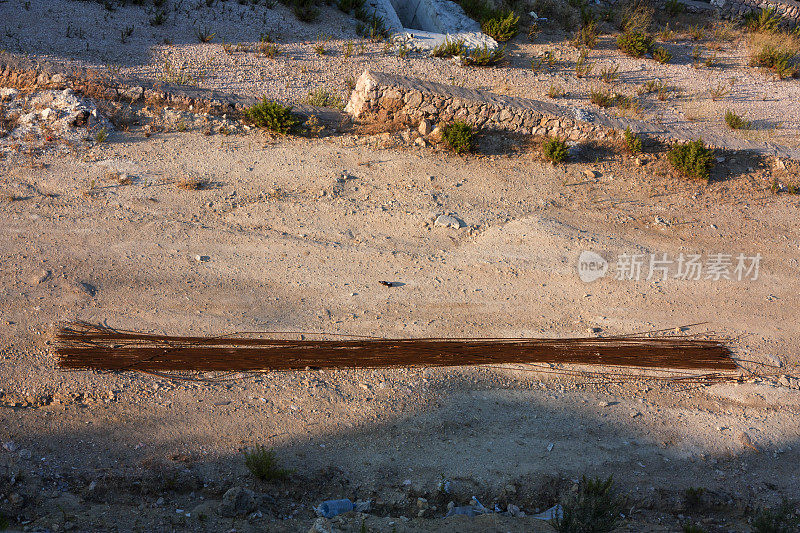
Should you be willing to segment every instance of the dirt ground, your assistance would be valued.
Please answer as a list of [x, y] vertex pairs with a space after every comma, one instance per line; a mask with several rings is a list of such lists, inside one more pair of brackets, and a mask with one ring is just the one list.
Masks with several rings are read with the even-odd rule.
[[[799, 497], [800, 395], [797, 349], [798, 263], [797, 196], [772, 194], [770, 184], [778, 171], [763, 161], [729, 158], [710, 185], [673, 177], [655, 154], [645, 154], [643, 166], [599, 149], [560, 167], [542, 163], [530, 140], [483, 137], [478, 154], [465, 156], [392, 142], [398, 136], [342, 134], [322, 139], [276, 138], [257, 132], [208, 136], [192, 130], [143, 136], [140, 131], [115, 132], [109, 141], [65, 152], [11, 153], [1, 160], [0, 319], [0, 509], [12, 530], [141, 531], [309, 531], [553, 531], [549, 524], [531, 517], [574, 488], [581, 476], [611, 476], [629, 500], [620, 531], [680, 531], [683, 523], [700, 522], [707, 531], [749, 531], [748, 519], [756, 508]], [[704, 387], [665, 380], [594, 378], [561, 366], [269, 373], [229, 376], [225, 382], [174, 381], [138, 373], [60, 372], [52, 352], [55, 327], [73, 319], [144, 331], [180, 334], [215, 334], [242, 331], [314, 331], [394, 337], [451, 336], [564, 336], [609, 335], [689, 326], [680, 333], [727, 338], [746, 368], [742, 381]], [[582, 250], [596, 251], [611, 261], [619, 254], [762, 254], [757, 280], [616, 279], [612, 273], [590, 284], [580, 281], [576, 263]], [[273, 448], [281, 465], [294, 471], [286, 481], [258, 482], [246, 470], [242, 452], [259, 443]], [[372, 501], [372, 511], [317, 522], [312, 507], [332, 497]], [[529, 516], [443, 517], [449, 503], [466, 506], [473, 496], [490, 509], [515, 505]], [[232, 486], [254, 490], [254, 504], [235, 516], [221, 516], [220, 501]], [[465, 223], [458, 229], [434, 225], [437, 215], [452, 214]], [[201, 180], [202, 188], [187, 191], [186, 178]]]

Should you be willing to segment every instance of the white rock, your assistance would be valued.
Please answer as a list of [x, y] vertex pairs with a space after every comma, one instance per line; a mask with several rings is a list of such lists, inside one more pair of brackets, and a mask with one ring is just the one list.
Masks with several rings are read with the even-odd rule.
[[4, 99], [14, 99], [19, 93], [19, 91], [13, 88], [7, 87], [2, 87], [0, 90], [0, 98]]
[[458, 229], [464, 226], [464, 222], [454, 216], [446, 215], [439, 215], [436, 219], [434, 223], [435, 226], [446, 227]]

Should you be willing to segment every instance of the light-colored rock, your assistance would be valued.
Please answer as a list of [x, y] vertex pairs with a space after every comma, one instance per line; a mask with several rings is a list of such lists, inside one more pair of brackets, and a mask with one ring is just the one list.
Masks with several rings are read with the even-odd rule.
[[216, 511], [222, 516], [231, 517], [245, 515], [252, 512], [256, 509], [256, 504], [254, 494], [251, 490], [237, 486], [226, 491], [220, 504]]
[[455, 229], [459, 229], [465, 225], [461, 220], [456, 217], [449, 215], [439, 215], [434, 222], [434, 226], [442, 227], [446, 227]]

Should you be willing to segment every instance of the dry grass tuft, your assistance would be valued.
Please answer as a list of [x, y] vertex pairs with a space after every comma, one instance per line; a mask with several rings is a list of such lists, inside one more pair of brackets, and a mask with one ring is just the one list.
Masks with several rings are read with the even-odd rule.
[[202, 190], [207, 188], [210, 186], [210, 182], [206, 179], [202, 178], [191, 177], [189, 178], [185, 178], [177, 182], [177, 188], [184, 190]]

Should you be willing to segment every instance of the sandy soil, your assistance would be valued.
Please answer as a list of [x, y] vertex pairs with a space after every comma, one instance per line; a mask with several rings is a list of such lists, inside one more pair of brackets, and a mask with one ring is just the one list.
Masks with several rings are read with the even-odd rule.
[[[568, 94], [558, 102], [599, 111], [588, 99], [592, 88], [634, 96], [645, 81], [658, 80], [675, 89], [664, 102], [652, 94], [641, 97], [641, 119], [675, 127], [693, 137], [712, 131], [725, 131], [724, 114], [729, 108], [752, 122], [751, 130], [729, 134], [795, 147], [800, 146], [800, 80], [776, 81], [747, 65], [749, 59], [746, 41], [738, 28], [721, 31], [733, 40], [717, 39], [714, 29], [722, 27], [707, 15], [685, 14], [664, 21], [673, 30], [664, 46], [674, 54], [671, 64], [661, 65], [651, 59], [632, 59], [619, 53], [612, 35], [604, 35], [588, 57], [595, 67], [589, 77], [577, 79], [574, 67], [579, 51], [568, 43], [572, 36], [555, 23], [540, 23], [542, 31], [531, 43], [524, 31], [507, 44], [508, 64], [495, 69], [464, 68], [447, 59], [434, 59], [415, 52], [402, 59], [394, 47], [357, 38], [354, 19], [331, 7], [324, 7], [318, 21], [309, 25], [296, 20], [289, 9], [280, 5], [272, 8], [228, 2], [205, 3], [167, 2], [165, 23], [153, 27], [154, 7], [126, 6], [109, 12], [98, 3], [57, 0], [31, 0], [27, 9], [14, 6], [12, 16], [0, 20], [0, 48], [32, 57], [91, 67], [101, 71], [153, 81], [165, 81], [226, 91], [235, 94], [297, 102], [304, 100], [310, 91], [322, 88], [348, 98], [348, 84], [366, 68], [503, 93], [542, 99], [553, 84], [562, 87]], [[269, 59], [258, 53], [259, 39], [267, 34], [278, 44], [280, 55]], [[549, 51], [556, 60], [552, 67], [531, 68], [531, 61], [542, 56]], [[608, 85], [600, 80], [602, 69], [618, 67], [618, 80]], [[200, 44], [197, 37], [198, 29], [215, 34], [213, 42]], [[707, 24], [702, 40], [693, 40], [691, 28]], [[692, 50], [698, 45], [702, 56], [700, 68], [693, 67]], [[716, 100], [710, 94], [721, 87], [724, 96]], [[318, 55], [314, 48], [322, 44], [326, 54]], [[704, 66], [707, 58], [713, 58], [713, 66]], [[617, 31], [608, 23], [605, 31]], [[352, 42], [352, 50], [346, 54], [348, 42]], [[631, 113], [613, 109], [608, 113]], [[131, 27], [131, 35], [122, 36]]]
[[[205, 136], [196, 131], [145, 136], [134, 130], [92, 147], [38, 156], [11, 153], [0, 161], [4, 202], [0, 214], [0, 390], [5, 407], [0, 410], [0, 511], [28, 529], [306, 531], [316, 522], [311, 507], [328, 498], [370, 499], [374, 508], [368, 517], [348, 515], [318, 527], [360, 532], [363, 518], [369, 531], [547, 531], [549, 526], [530, 517], [442, 518], [449, 502], [465, 506], [474, 495], [487, 507], [516, 505], [529, 515], [552, 505], [582, 475], [612, 475], [630, 499], [627, 528], [639, 531], [676, 531], [684, 521], [701, 521], [709, 531], [748, 531], [745, 518], [754, 507], [800, 496], [795, 466], [800, 458], [800, 394], [797, 389], [798, 236], [796, 227], [797, 197], [769, 193], [772, 170], [747, 161], [729, 164], [728, 177], [707, 185], [671, 178], [654, 156], [643, 168], [602, 152], [585, 154], [584, 162], [557, 167], [543, 164], [525, 139], [483, 138], [479, 155], [463, 157], [428, 148], [387, 147], [395, 137], [347, 135], [322, 139], [276, 139], [259, 133]], [[74, 318], [151, 332], [211, 334], [241, 331], [317, 331], [388, 336], [573, 336], [628, 333], [706, 322], [685, 332], [729, 337], [739, 357], [783, 368], [755, 367], [770, 377], [704, 387], [641, 379], [618, 383], [572, 375], [564, 368], [474, 368], [427, 370], [304, 372], [243, 376], [221, 383], [168, 381], [151, 375], [59, 372], [51, 351], [55, 325]], [[763, 261], [758, 281], [634, 281], [605, 278], [588, 285], [579, 280], [576, 268], [577, 254], [586, 249], [606, 253], [762, 253]], [[288, 482], [259, 483], [248, 474], [240, 452], [256, 443], [274, 447], [281, 464], [296, 470]], [[255, 490], [258, 513], [226, 519], [215, 512], [224, 493], [235, 485]], [[462, 229], [436, 227], [433, 219], [446, 212], [466, 222]], [[685, 490], [704, 487], [702, 503], [688, 506]], [[201, 191], [179, 188], [186, 177], [208, 180]], [[437, 490], [443, 480], [450, 482], [448, 494]], [[419, 496], [437, 508], [421, 509]], [[379, 280], [399, 282], [390, 289]]]

